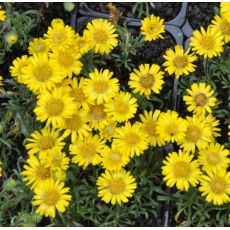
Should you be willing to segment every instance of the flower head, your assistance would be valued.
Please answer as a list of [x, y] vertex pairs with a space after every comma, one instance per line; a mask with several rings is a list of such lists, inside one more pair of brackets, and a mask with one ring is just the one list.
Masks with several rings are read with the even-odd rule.
[[34, 38], [29, 44], [28, 50], [31, 55], [37, 55], [39, 53], [46, 53], [48, 52], [48, 48], [44, 39], [42, 38]]
[[0, 7], [0, 22], [3, 21], [5, 21], [6, 17], [5, 11], [1, 9], [1, 5]]
[[227, 19], [229, 19], [230, 15], [230, 2], [221, 2], [220, 5], [220, 12], [221, 16]]

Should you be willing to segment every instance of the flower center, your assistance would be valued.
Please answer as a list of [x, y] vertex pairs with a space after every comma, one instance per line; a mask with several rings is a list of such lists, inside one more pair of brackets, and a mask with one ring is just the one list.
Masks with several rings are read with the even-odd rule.
[[151, 88], [154, 84], [155, 83], [155, 79], [153, 75], [149, 74], [145, 74], [143, 75], [142, 75], [139, 81], [142, 87], [147, 89]]
[[166, 132], [170, 135], [174, 135], [178, 129], [177, 125], [174, 123], [169, 123], [169, 124], [165, 126]]
[[58, 190], [51, 189], [49, 190], [44, 191], [43, 195], [42, 199], [43, 197], [43, 201], [46, 205], [51, 206], [56, 205], [60, 198], [60, 194]]
[[72, 89], [71, 93], [70, 91], [70, 96], [73, 97], [74, 97], [75, 101], [79, 103], [81, 103], [85, 101], [86, 99], [85, 95], [82, 89], [80, 88], [74, 88], [76, 89]]
[[89, 161], [93, 160], [92, 159], [96, 154], [96, 148], [94, 144], [90, 143], [85, 143], [81, 148], [80, 154], [84, 157], [84, 159], [88, 160]]
[[128, 103], [124, 101], [118, 100], [119, 101], [115, 101], [115, 105], [114, 108], [115, 106], [115, 111], [120, 114], [126, 114], [129, 110], [129, 105]]
[[52, 98], [46, 102], [45, 106], [46, 112], [47, 112], [49, 116], [57, 116], [61, 114], [63, 112], [64, 106], [63, 102], [59, 99], [55, 98]]
[[213, 37], [209, 36], [205, 36], [205, 38], [204, 36], [200, 42], [200, 46], [204, 49], [208, 51], [212, 50], [215, 46], [215, 41]]
[[93, 34], [93, 39], [95, 43], [104, 44], [106, 43], [108, 39], [108, 35], [106, 33], [103, 29], [104, 28], [95, 30], [95, 32]]
[[181, 69], [185, 68], [188, 64], [188, 60], [186, 56], [176, 56], [173, 61], [175, 67]]
[[114, 151], [110, 153], [110, 160], [115, 164], [116, 164], [120, 163], [122, 156], [120, 152]]
[[92, 107], [91, 106], [90, 118], [94, 121], [100, 121], [106, 118], [106, 113], [104, 111], [104, 106], [102, 105], [96, 105]]
[[208, 99], [204, 93], [200, 93], [196, 95], [195, 94], [194, 101], [195, 99], [195, 104], [198, 106], [205, 106], [207, 104], [208, 100]]
[[190, 127], [188, 127], [186, 131], [185, 136], [186, 140], [187, 140], [193, 143], [197, 143], [197, 141], [201, 138], [202, 132], [199, 128], [200, 127], [192, 126]]
[[69, 119], [65, 119], [65, 125], [67, 129], [74, 130], [78, 131], [82, 126], [83, 123], [81, 117], [80, 117], [76, 115], [75, 116]]
[[130, 146], [131, 146], [131, 147], [136, 145], [139, 141], [140, 139], [139, 135], [133, 132], [128, 132], [130, 133], [127, 133], [124, 137], [125, 142]]
[[109, 185], [109, 189], [112, 194], [117, 195], [121, 194], [125, 191], [125, 187], [126, 187], [124, 182], [123, 182], [122, 178], [118, 178], [120, 179], [114, 179], [110, 181]]
[[220, 163], [221, 159], [219, 155], [220, 154], [213, 153], [215, 152], [210, 152], [209, 154], [208, 152], [207, 158], [206, 158], [209, 164], [214, 165], [218, 165]]
[[45, 150], [53, 147], [55, 143], [54, 139], [50, 136], [43, 136], [41, 137], [40, 137], [37, 144], [40, 149]]
[[34, 78], [40, 82], [45, 82], [49, 80], [52, 74], [52, 70], [49, 64], [44, 63], [39, 65], [35, 68], [34, 69], [33, 74]]
[[44, 52], [46, 49], [46, 47], [44, 43], [40, 42], [38, 43], [36, 43], [36, 46], [35, 44], [33, 48], [35, 52], [36, 53]]
[[61, 53], [59, 56], [58, 60], [59, 64], [63, 67], [70, 67], [72, 66], [74, 61], [72, 55], [71, 55], [67, 53]]
[[63, 157], [59, 154], [54, 153], [52, 156], [52, 164], [58, 167], [61, 167], [61, 162], [62, 164]]
[[44, 164], [40, 164], [36, 169], [35, 173], [36, 177], [36, 179], [43, 180], [45, 180], [51, 177], [51, 173], [50, 168], [46, 167], [45, 166]]
[[145, 126], [145, 129], [148, 135], [151, 136], [156, 136], [156, 122], [152, 121], [148, 122], [147, 122]]
[[186, 162], [180, 161], [182, 162], [178, 162], [174, 164], [173, 170], [174, 170], [173, 172], [175, 177], [178, 178], [185, 178], [185, 179], [189, 178], [191, 171], [188, 163]]
[[210, 187], [213, 192], [213, 193], [220, 194], [224, 193], [227, 187], [227, 183], [226, 182], [223, 178], [217, 177], [215, 178], [213, 178], [210, 183]]
[[230, 35], [230, 24], [227, 20], [223, 20], [221, 24], [219, 26], [220, 30], [223, 35], [228, 36]]
[[152, 33], [150, 34], [155, 33], [159, 32], [160, 26], [157, 26], [159, 25], [155, 23], [151, 23], [150, 25], [149, 23], [148, 32], [148, 33]]
[[66, 40], [66, 35], [65, 31], [61, 30], [57, 31], [53, 34], [52, 40], [53, 38], [54, 43], [61, 43]]
[[98, 80], [96, 82], [95, 80], [94, 86], [94, 90], [97, 92], [95, 93], [101, 94], [105, 93], [108, 89], [108, 82], [103, 80]]

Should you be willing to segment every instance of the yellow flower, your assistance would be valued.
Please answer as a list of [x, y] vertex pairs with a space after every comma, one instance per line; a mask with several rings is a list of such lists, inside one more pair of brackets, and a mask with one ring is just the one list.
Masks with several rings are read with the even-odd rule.
[[46, 53], [48, 52], [48, 48], [44, 39], [42, 38], [35, 38], [29, 43], [28, 52], [29, 50], [29, 54], [33, 55], [37, 55], [39, 53]]
[[66, 157], [66, 154], [62, 152], [61, 147], [55, 147], [51, 149], [53, 150], [49, 150], [46, 152], [40, 152], [39, 155], [39, 160], [40, 158], [41, 162], [45, 162], [47, 166], [51, 168], [54, 171], [65, 171], [68, 169], [69, 165], [69, 161], [70, 161], [69, 157]]
[[5, 11], [1, 9], [1, 5], [0, 8], [0, 21], [5, 21], [6, 17]]
[[26, 55], [23, 55], [23, 56], [19, 58], [20, 57], [16, 58], [13, 62], [11, 67], [10, 65], [10, 70], [11, 76], [17, 78], [18, 82], [20, 83], [24, 83], [25, 79], [24, 81], [23, 72], [25, 67], [29, 66], [30, 62], [30, 58]]
[[69, 49], [65, 49], [67, 50], [58, 50], [52, 51], [54, 52], [50, 54], [50, 60], [53, 66], [58, 67], [59, 67], [61, 72], [64, 77], [68, 77], [72, 78], [72, 74], [78, 75], [81, 71], [83, 66], [82, 62], [79, 60], [81, 57], [82, 56], [78, 53], [76, 53]]
[[138, 156], [144, 153], [144, 149], [145, 151], [148, 147], [147, 136], [147, 134], [143, 132], [141, 128], [141, 124], [139, 122], [132, 125], [131, 126], [130, 122], [126, 122], [125, 125], [116, 129], [116, 133], [114, 136], [114, 144], [123, 152], [131, 156], [132, 158], [135, 154]]
[[45, 161], [41, 162], [38, 158], [34, 156], [31, 156], [27, 159], [27, 163], [28, 164], [24, 165], [24, 169], [22, 173], [21, 173], [23, 177], [23, 181], [27, 182], [26, 183], [26, 185], [30, 186], [32, 190], [38, 185], [45, 180], [54, 178], [54, 174], [53, 170], [49, 167], [47, 165]]
[[122, 169], [121, 171], [115, 172], [105, 171], [105, 173], [102, 173], [100, 177], [99, 177], [97, 181], [98, 193], [98, 197], [99, 197], [106, 203], [110, 203], [110, 201], [112, 205], [115, 205], [117, 202], [120, 206], [122, 202], [127, 203], [128, 202], [128, 198], [132, 197], [137, 186], [136, 181], [136, 179], [132, 176], [130, 172], [126, 172], [126, 171]]
[[144, 18], [141, 22], [142, 26], [141, 27], [141, 32], [144, 36], [144, 39], [147, 41], [152, 41], [158, 39], [156, 38], [161, 38], [163, 39], [162, 33], [166, 32], [165, 31], [164, 24], [164, 19], [161, 19], [160, 17], [152, 15], [151, 15], [148, 17]]
[[166, 67], [166, 71], [171, 75], [175, 73], [175, 74], [177, 78], [180, 76], [185, 75], [185, 76], [195, 71], [195, 67], [196, 67], [193, 63], [197, 58], [193, 53], [189, 54], [190, 50], [190, 48], [185, 51], [181, 45], [176, 45], [175, 48], [175, 52], [171, 49], [169, 49], [167, 50], [165, 55], [163, 56], [166, 61], [162, 65]]
[[93, 42], [85, 35], [81, 36], [78, 34], [76, 34], [74, 42], [75, 42], [75, 43], [78, 47], [79, 48], [79, 52], [83, 55], [89, 52], [89, 49], [90, 51], [93, 47]]
[[41, 95], [38, 96], [37, 106], [34, 110], [38, 120], [42, 122], [46, 121], [48, 125], [52, 124], [54, 128], [61, 128], [64, 124], [64, 119], [72, 117], [77, 107], [73, 100], [73, 98], [68, 95], [63, 93], [64, 89], [62, 87], [58, 88], [54, 88], [52, 92], [46, 91], [47, 90], [42, 91]]
[[71, 141], [74, 142], [78, 137], [82, 139], [86, 136], [88, 136], [88, 135], [91, 130], [91, 129], [87, 123], [86, 122], [88, 121], [87, 117], [86, 112], [81, 109], [82, 110], [76, 110], [76, 111], [71, 118], [68, 118], [64, 119], [64, 124], [61, 128], [65, 130], [63, 134], [65, 137], [69, 136], [71, 133]]
[[[215, 15], [214, 20], [212, 20], [212, 24], [211, 27], [220, 31], [224, 38], [224, 42], [226, 43], [230, 41], [230, 23], [229, 18], [225, 18], [218, 15]], [[230, 8], [229, 11], [230, 12]], [[229, 14], [230, 17], [230, 13]]]
[[129, 155], [125, 152], [121, 151], [116, 145], [112, 144], [111, 148], [107, 147], [107, 146], [101, 151], [101, 155], [102, 159], [101, 158], [102, 164], [102, 166], [106, 169], [110, 171], [118, 171], [122, 169], [122, 167], [126, 166], [129, 162], [130, 160]]
[[157, 124], [158, 118], [161, 112], [160, 111], [160, 110], [151, 111], [147, 112], [145, 109], [144, 113], [139, 115], [139, 116], [141, 120], [141, 126], [142, 130], [146, 133], [148, 137], [147, 138], [148, 142], [150, 145], [151, 146], [162, 146], [166, 143], [165, 142], [156, 131]]
[[195, 152], [195, 148], [197, 145], [198, 149], [202, 149], [206, 147], [208, 144], [208, 143], [212, 141], [212, 132], [210, 126], [208, 126], [206, 122], [202, 118], [195, 115], [192, 117], [186, 117], [186, 129], [184, 138], [178, 143], [184, 150], [185, 151], [190, 151], [194, 153]]
[[111, 140], [116, 132], [117, 122], [114, 122], [110, 120], [106, 125], [105, 127], [99, 128], [99, 133], [101, 138], [111, 141]]
[[204, 114], [207, 110], [208, 113], [212, 113], [211, 107], [215, 106], [215, 104], [217, 100], [214, 96], [213, 98], [214, 90], [212, 90], [210, 85], [206, 85], [205, 83], [193, 83], [191, 87], [191, 89], [187, 89], [187, 93], [188, 92], [190, 96], [184, 96], [183, 99], [188, 107], [188, 111], [194, 111], [192, 112], [198, 115]]
[[87, 119], [89, 120], [89, 124], [91, 128], [97, 129], [101, 129], [107, 126], [109, 122], [107, 115], [107, 113], [105, 111], [105, 106], [102, 104], [99, 105], [97, 104], [89, 106], [91, 107], [87, 114]]
[[72, 162], [77, 164], [85, 169], [89, 164], [96, 165], [100, 163], [101, 161], [101, 156], [99, 155], [101, 151], [105, 146], [105, 141], [99, 138], [99, 136], [90, 134], [91, 135], [89, 135], [83, 139], [78, 138], [74, 143], [70, 145], [69, 150], [70, 150], [70, 154], [74, 155], [72, 159]]
[[27, 87], [35, 93], [39, 93], [42, 90], [47, 89], [52, 90], [55, 86], [56, 83], [60, 83], [63, 80], [64, 76], [62, 75], [58, 66], [53, 66], [51, 62], [48, 57], [48, 53], [39, 53], [38, 55], [34, 55], [34, 56], [30, 58], [30, 63], [27, 67], [23, 68], [23, 78], [22, 76], [23, 83], [27, 85]]
[[2, 162], [0, 160], [0, 177], [2, 177]]
[[81, 77], [79, 81], [79, 83], [77, 78], [73, 78], [70, 83], [69, 85], [68, 83], [69, 92], [68, 92], [70, 96], [74, 98], [74, 102], [77, 104], [79, 109], [82, 108], [85, 110], [89, 111], [90, 107], [90, 104], [93, 104], [93, 101], [88, 98], [84, 92], [83, 88], [85, 84], [85, 78]]
[[4, 84], [3, 83], [3, 78], [4, 77], [0, 76], [0, 93], [2, 93]]
[[182, 151], [180, 149], [178, 153], [175, 152], [169, 153], [165, 160], [163, 160], [162, 175], [163, 173], [164, 177], [163, 180], [166, 181], [166, 185], [169, 187], [173, 187], [176, 184], [177, 189], [183, 191], [188, 191], [190, 184], [194, 187], [199, 183], [200, 174], [199, 165], [197, 160], [193, 160], [193, 155]]
[[229, 203], [230, 201], [230, 172], [226, 172], [226, 169], [220, 169], [217, 171], [207, 171], [207, 175], [203, 175], [201, 179], [200, 180], [200, 185], [199, 189], [202, 193], [202, 196], [205, 196], [207, 202], [213, 202], [214, 205], [221, 205], [225, 203]]
[[55, 51], [60, 49], [61, 50], [65, 50], [67, 49], [73, 44], [74, 40], [75, 33], [73, 29], [69, 26], [64, 24], [62, 20], [60, 20], [54, 19], [51, 23], [51, 27], [48, 27], [48, 29], [47, 34], [44, 35], [47, 46], [52, 50]]
[[27, 150], [29, 155], [33, 155], [37, 153], [41, 153], [45, 152], [45, 153], [50, 150], [53, 151], [55, 147], [59, 147], [63, 148], [65, 144], [65, 142], [63, 142], [64, 136], [60, 134], [58, 130], [52, 129], [50, 127], [46, 127], [38, 131], [35, 131], [32, 133], [30, 138], [27, 138], [27, 142], [28, 142], [25, 146]]
[[105, 104], [105, 110], [104, 110], [108, 115], [109, 119], [112, 121], [122, 122], [127, 121], [132, 118], [133, 118], [136, 113], [138, 105], [137, 103], [137, 99], [133, 97], [132, 96], [130, 93], [121, 91], [115, 95], [114, 98]]
[[227, 18], [225, 19], [229, 19], [230, 17], [230, 2], [221, 2], [220, 5], [220, 12], [221, 16]]
[[143, 94], [148, 97], [150, 96], [152, 92], [159, 94], [163, 84], [164, 84], [163, 78], [164, 72], [160, 71], [160, 66], [153, 64], [151, 66], [148, 64], [141, 64], [139, 67], [139, 71], [138, 69], [134, 69], [134, 71], [130, 74], [130, 78], [128, 83], [131, 89], [132, 88], [134, 92], [143, 95]]
[[213, 137], [217, 137], [221, 136], [220, 133], [221, 129], [217, 127], [219, 124], [220, 123], [219, 120], [218, 120], [211, 114], [206, 115], [204, 114], [202, 118], [211, 129], [212, 135]]
[[71, 199], [71, 195], [67, 194], [69, 193], [69, 188], [67, 187], [63, 187], [65, 186], [63, 182], [56, 181], [49, 179], [51, 180], [47, 180], [43, 181], [35, 188], [34, 192], [35, 194], [32, 202], [33, 206], [38, 206], [37, 210], [36, 208], [36, 213], [42, 216], [48, 217], [55, 218], [56, 214], [56, 209], [60, 212], [64, 212], [68, 206]]
[[98, 69], [95, 69], [94, 72], [91, 72], [88, 79], [85, 79], [84, 84], [85, 84], [83, 89], [85, 94], [89, 99], [98, 103], [99, 104], [103, 104], [104, 102], [108, 102], [119, 90], [119, 83], [117, 78], [112, 78], [113, 72], [111, 72], [107, 69], [101, 69], [99, 72]]
[[118, 34], [116, 33], [116, 29], [114, 25], [106, 20], [99, 18], [100, 19], [95, 19], [88, 23], [85, 30], [84, 31], [83, 36], [87, 38], [92, 42], [94, 48], [94, 52], [104, 54], [109, 54], [112, 50], [112, 49], [118, 45], [118, 38], [117, 40]]
[[212, 29], [210, 26], [207, 28], [207, 32], [203, 27], [200, 28], [201, 32], [197, 30], [194, 31], [192, 36], [190, 39], [190, 46], [193, 48], [191, 49], [197, 53], [197, 54], [205, 56], [203, 57], [206, 58], [211, 58], [216, 56], [220, 56], [223, 49], [224, 42], [223, 41], [223, 37], [220, 31], [216, 29]]
[[228, 159], [229, 154], [229, 150], [225, 149], [224, 150], [224, 146], [217, 143], [210, 143], [205, 149], [201, 149], [199, 152], [199, 159], [198, 157], [199, 162], [202, 166], [203, 171], [214, 170], [216, 169], [217, 171], [220, 169], [227, 169], [229, 165], [230, 161], [229, 157]]
[[170, 142], [178, 142], [182, 140], [184, 138], [185, 134], [186, 126], [186, 122], [183, 118], [179, 117], [179, 114], [175, 111], [168, 110], [166, 113], [161, 113], [158, 118], [156, 130], [156, 132], [160, 137], [163, 141]]

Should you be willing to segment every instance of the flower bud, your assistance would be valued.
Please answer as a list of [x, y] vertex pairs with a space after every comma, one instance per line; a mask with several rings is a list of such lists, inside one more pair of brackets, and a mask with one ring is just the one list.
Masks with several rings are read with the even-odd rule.
[[75, 9], [75, 4], [71, 2], [65, 2], [64, 5], [64, 9], [69, 12], [73, 11], [74, 7]]
[[6, 43], [8, 43], [10, 45], [15, 45], [13, 44], [17, 43], [18, 39], [18, 36], [16, 32], [12, 31], [9, 32], [5, 34], [5, 39]]

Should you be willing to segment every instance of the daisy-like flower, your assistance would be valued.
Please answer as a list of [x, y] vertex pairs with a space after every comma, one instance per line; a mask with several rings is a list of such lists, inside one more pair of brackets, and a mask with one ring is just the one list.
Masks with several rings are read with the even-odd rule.
[[159, 94], [162, 88], [163, 82], [164, 84], [163, 78], [164, 72], [160, 71], [160, 66], [155, 64], [150, 65], [148, 64], [141, 64], [139, 67], [139, 71], [138, 69], [134, 69], [130, 76], [128, 84], [129, 84], [130, 88], [132, 88], [135, 93], [138, 93], [142, 95], [144, 94], [145, 96], [149, 97], [152, 92]]
[[83, 89], [85, 94], [89, 99], [98, 103], [99, 104], [103, 104], [104, 102], [108, 102], [119, 90], [119, 83], [117, 78], [112, 78], [113, 74], [113, 72], [111, 72], [107, 69], [100, 69], [102, 70], [95, 69], [94, 72], [89, 73], [89, 79], [85, 79], [84, 84], [85, 84]]
[[0, 7], [0, 22], [3, 21], [5, 21], [6, 17], [5, 11], [1, 9], [1, 5]]
[[98, 193], [98, 197], [99, 197], [106, 203], [110, 203], [110, 201], [112, 205], [115, 205], [117, 202], [120, 206], [121, 204], [122, 203], [126, 203], [128, 202], [128, 198], [132, 197], [137, 186], [136, 179], [132, 176], [130, 172], [126, 172], [126, 171], [122, 169], [122, 170], [115, 172], [106, 171], [100, 175], [97, 181]]
[[78, 46], [79, 50], [79, 52], [83, 55], [89, 52], [89, 49], [90, 51], [93, 47], [93, 42], [85, 35], [81, 36], [78, 34], [75, 35], [75, 39], [74, 41], [77, 46]]
[[205, 83], [193, 83], [191, 87], [191, 89], [187, 89], [189, 96], [184, 96], [183, 99], [188, 107], [188, 111], [195, 113], [195, 114], [200, 115], [206, 112], [207, 111], [208, 113], [212, 113], [211, 107], [215, 106], [215, 104], [217, 100], [213, 95], [215, 93], [214, 90], [212, 90], [210, 85], [206, 85]]
[[220, 12], [221, 16], [227, 19], [229, 19], [230, 17], [230, 2], [221, 2], [220, 5]]
[[111, 141], [111, 140], [116, 132], [117, 122], [109, 121], [108, 122], [105, 127], [101, 128], [99, 128], [99, 131], [100, 137], [109, 141]]
[[70, 49], [65, 49], [67, 50], [56, 50], [52, 52], [54, 53], [50, 53], [50, 60], [53, 66], [58, 67], [59, 67], [64, 77], [68, 77], [72, 78], [73, 72], [76, 76], [77, 75], [81, 72], [83, 65], [81, 61], [79, 59], [81, 58], [81, 54], [77, 53], [77, 54]]
[[38, 185], [45, 180], [54, 178], [54, 173], [52, 169], [43, 161], [42, 162], [35, 156], [31, 156], [27, 159], [27, 163], [28, 164], [24, 165], [24, 170], [22, 171], [23, 181], [26, 182], [26, 185], [30, 186], [32, 190]]
[[190, 151], [194, 153], [197, 145], [198, 149], [202, 149], [206, 147], [208, 144], [208, 143], [212, 141], [212, 132], [210, 126], [208, 126], [206, 122], [202, 118], [195, 115], [192, 117], [186, 117], [186, 129], [184, 138], [178, 143], [184, 150], [185, 151]]
[[54, 129], [52, 129], [49, 127], [45, 127], [39, 131], [35, 131], [32, 133], [30, 138], [27, 138], [27, 142], [28, 142], [25, 146], [27, 150], [29, 155], [33, 155], [37, 153], [41, 153], [45, 152], [45, 153], [50, 150], [52, 151], [55, 147], [59, 147], [63, 148], [63, 147], [65, 144], [65, 142], [63, 142], [64, 137], [65, 139], [64, 135], [60, 135], [59, 131]]
[[37, 106], [34, 110], [38, 120], [42, 122], [46, 121], [49, 126], [51, 123], [54, 128], [59, 128], [63, 127], [64, 123], [64, 119], [72, 117], [74, 113], [77, 108], [76, 104], [74, 103], [74, 99], [68, 95], [63, 93], [64, 89], [62, 87], [58, 88], [54, 88], [52, 92], [45, 90], [38, 96]]
[[40, 152], [39, 155], [39, 160], [40, 158], [41, 162], [45, 162], [47, 166], [51, 168], [54, 171], [58, 171], [58, 170], [62, 171], [66, 171], [68, 169], [69, 165], [69, 161], [70, 161], [69, 157], [66, 157], [66, 155], [63, 151], [62, 153], [62, 148], [58, 147], [54, 147], [53, 149], [46, 152]]
[[68, 206], [71, 199], [71, 195], [69, 195], [69, 190], [71, 190], [67, 187], [63, 187], [65, 186], [63, 182], [55, 181], [51, 179], [50, 180], [46, 180], [41, 182], [35, 189], [34, 192], [35, 194], [32, 202], [33, 206], [38, 206], [37, 210], [36, 208], [36, 213], [42, 216], [48, 217], [55, 218], [56, 214], [56, 210], [59, 212], [64, 212]]
[[217, 171], [220, 169], [227, 169], [229, 165], [230, 161], [230, 160], [228, 157], [230, 153], [229, 154], [229, 150], [225, 149], [224, 150], [224, 146], [217, 143], [210, 143], [205, 149], [201, 149], [199, 152], [199, 157], [198, 159], [200, 163], [202, 166], [203, 171], [214, 170], [216, 169]]
[[179, 117], [179, 114], [175, 111], [168, 110], [168, 111], [164, 113], [160, 113], [157, 123], [156, 132], [160, 137], [163, 141], [170, 142], [178, 142], [182, 140], [184, 138], [186, 129], [186, 122], [183, 118]]
[[151, 15], [148, 17], [144, 18], [141, 22], [142, 26], [141, 27], [141, 33], [144, 35], [144, 39], [147, 41], [151, 41], [155, 40], [159, 38], [163, 39], [163, 38], [162, 34], [165, 32], [164, 23], [164, 19], [161, 19], [160, 17], [152, 15]]
[[48, 89], [50, 90], [54, 88], [56, 83], [60, 83], [63, 79], [64, 77], [61, 73], [60, 68], [59, 70], [58, 66], [54, 66], [49, 59], [48, 54], [46, 53], [39, 53], [38, 55], [34, 55], [34, 56], [30, 58], [30, 63], [27, 67], [23, 68], [23, 75], [22, 80], [23, 78], [23, 83], [27, 85], [27, 87], [35, 93], [39, 94], [41, 90]]
[[226, 169], [221, 169], [217, 170], [213, 171], [207, 171], [207, 175], [203, 175], [201, 179], [200, 180], [200, 185], [199, 190], [201, 191], [202, 195], [206, 197], [206, 201], [211, 203], [211, 202], [215, 205], [221, 205], [225, 203], [229, 203], [230, 201], [230, 172], [226, 172]]
[[4, 77], [0, 76], [0, 94], [3, 90], [3, 84], [4, 86], [3, 82], [3, 78]]
[[190, 47], [191, 45], [193, 51], [200, 55], [203, 55], [205, 59], [208, 58], [212, 58], [216, 56], [220, 56], [223, 49], [224, 42], [223, 41], [223, 37], [220, 31], [216, 29], [214, 29], [209, 26], [207, 29], [207, 32], [202, 26], [199, 32], [199, 30], [195, 30], [193, 33], [192, 37], [190, 39]]
[[89, 122], [89, 126], [92, 128], [96, 129], [100, 129], [105, 128], [108, 124], [109, 122], [107, 114], [105, 111], [105, 106], [102, 104], [99, 105], [97, 104], [89, 106], [91, 107], [87, 114], [87, 118]]
[[105, 141], [101, 139], [100, 139], [98, 135], [89, 135], [83, 139], [77, 139], [74, 143], [70, 145], [69, 149], [71, 154], [73, 155], [72, 160], [72, 162], [77, 164], [85, 169], [89, 164], [96, 165], [100, 163], [101, 161], [101, 156], [99, 155], [104, 147], [105, 147]]
[[157, 124], [158, 118], [161, 112], [160, 111], [160, 110], [151, 111], [147, 112], [145, 109], [144, 113], [139, 115], [139, 116], [141, 120], [141, 127], [143, 131], [147, 134], [148, 138], [148, 142], [150, 145], [151, 146], [162, 146], [166, 143], [165, 142], [156, 131]]
[[29, 43], [28, 52], [29, 50], [29, 54], [33, 55], [37, 55], [39, 53], [46, 53], [48, 52], [48, 48], [44, 39], [42, 38], [35, 38]]
[[79, 83], [77, 78], [73, 78], [69, 84], [68, 85], [69, 90], [68, 92], [70, 96], [74, 98], [74, 102], [77, 104], [79, 109], [82, 108], [85, 110], [89, 111], [90, 107], [90, 104], [93, 104], [93, 101], [88, 98], [85, 94], [83, 88], [83, 87], [85, 84], [85, 78], [81, 77], [79, 81]]
[[12, 64], [12, 66], [10, 66], [10, 70], [11, 76], [17, 78], [17, 81], [22, 84], [24, 83], [23, 72], [24, 68], [30, 65], [30, 59], [27, 55], [23, 55], [23, 56], [19, 58], [19, 57], [14, 60]]
[[84, 32], [83, 36], [88, 39], [92, 42], [94, 51], [97, 53], [105, 54], [109, 54], [112, 50], [114, 48], [118, 45], [118, 38], [117, 40], [118, 34], [116, 33], [116, 29], [114, 25], [110, 22], [101, 18], [97, 19], [95, 19], [88, 23]]
[[144, 153], [144, 151], [148, 148], [147, 135], [141, 128], [141, 124], [139, 122], [132, 125], [131, 126], [130, 122], [126, 122], [125, 125], [116, 129], [116, 133], [114, 136], [114, 145], [116, 145], [120, 150], [120, 151], [124, 152], [128, 154], [132, 157], [135, 155], [139, 156], [139, 155]]
[[175, 74], [177, 78], [180, 76], [185, 75], [185, 76], [195, 71], [195, 67], [196, 67], [193, 63], [197, 58], [193, 53], [189, 54], [190, 52], [190, 48], [185, 51], [181, 45], [176, 45], [175, 47], [175, 51], [172, 49], [168, 49], [163, 57], [164, 57], [165, 61], [162, 65], [166, 67], [166, 71], [171, 75], [175, 73]]
[[122, 169], [122, 167], [126, 166], [129, 162], [130, 161], [129, 154], [126, 152], [121, 151], [116, 145], [112, 144], [111, 148], [107, 147], [107, 146], [101, 151], [101, 155], [102, 159], [101, 158], [102, 164], [102, 166], [106, 169], [110, 171], [118, 171]]
[[69, 26], [64, 24], [65, 23], [61, 20], [54, 19], [51, 23], [51, 27], [48, 27], [48, 29], [47, 34], [44, 35], [46, 43], [46, 44], [51, 50], [55, 51], [60, 49], [61, 50], [65, 50], [69, 48], [73, 43], [74, 41], [75, 33], [73, 29]]
[[[224, 42], [227, 43], [230, 41], [230, 23], [229, 18], [222, 17], [218, 15], [215, 15], [214, 20], [211, 21], [212, 23], [211, 27], [220, 31], [224, 38]], [[230, 13], [230, 8], [229, 11]], [[230, 17], [230, 14], [229, 15]]]
[[166, 181], [166, 185], [169, 187], [174, 187], [172, 186], [176, 185], [177, 189], [183, 191], [188, 191], [190, 185], [194, 187], [199, 183], [199, 179], [201, 173], [199, 169], [199, 164], [197, 160], [193, 160], [193, 155], [182, 151], [180, 149], [178, 153], [175, 152], [169, 153], [165, 160], [163, 160], [162, 173], [164, 176], [163, 180]]
[[64, 119], [64, 126], [61, 128], [65, 130], [63, 134], [66, 137], [70, 135], [71, 133], [71, 140], [72, 142], [76, 141], [77, 137], [81, 138], [82, 140], [85, 136], [89, 136], [88, 135], [91, 130], [90, 126], [87, 123], [88, 119], [87, 118], [86, 112], [81, 109], [76, 111], [71, 118], [68, 118]]
[[112, 100], [108, 101], [105, 105], [105, 110], [104, 110], [108, 115], [108, 117], [112, 120], [110, 121], [122, 122], [127, 121], [132, 118], [133, 118], [136, 113], [138, 105], [137, 103], [137, 99], [133, 97], [132, 96], [130, 93], [120, 91], [120, 92], [116, 94]]

